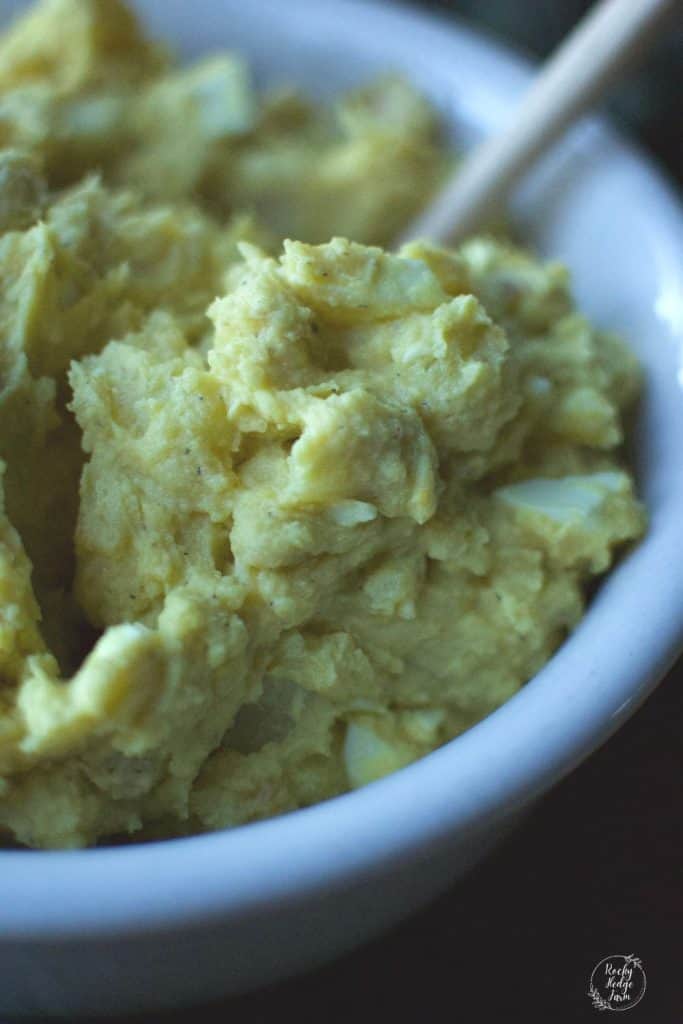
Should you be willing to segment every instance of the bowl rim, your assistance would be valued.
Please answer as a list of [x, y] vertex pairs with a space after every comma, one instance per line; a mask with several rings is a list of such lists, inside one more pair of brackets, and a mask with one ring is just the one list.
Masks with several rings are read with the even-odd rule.
[[[111, 939], [203, 925], [297, 902], [315, 893], [341, 891], [414, 858], [458, 829], [473, 835], [485, 823], [518, 810], [559, 780], [621, 725], [653, 689], [683, 644], [683, 562], [676, 559], [683, 535], [683, 479], [671, 487], [646, 540], [609, 574], [588, 614], [548, 664], [510, 700], [459, 737], [411, 765], [375, 783], [308, 808], [229, 830], [137, 845], [70, 851], [0, 850], [0, 943], [21, 940], [59, 942], [90, 937]], [[449, 60], [449, 48], [466, 45], [516, 88], [532, 74], [532, 65], [516, 52], [460, 21], [398, 4], [387, 7], [370, 0], [338, 0], [327, 8], [352, 7], [373, 31], [415, 33], [435, 61]], [[683, 269], [683, 212], [672, 189], [651, 162], [597, 118], [605, 139], [644, 181]], [[297, 9], [313, 10], [318, 0], [297, 0]], [[276, 8], [277, 0], [260, 0], [264, 8]], [[653, 573], [659, 575], [656, 589], [651, 588]], [[666, 408], [673, 424], [678, 413]], [[591, 642], [602, 633], [606, 643]]]

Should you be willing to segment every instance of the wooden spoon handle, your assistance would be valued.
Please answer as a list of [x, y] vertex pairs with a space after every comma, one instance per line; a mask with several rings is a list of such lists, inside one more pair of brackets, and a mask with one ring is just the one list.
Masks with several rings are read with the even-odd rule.
[[504, 130], [483, 143], [460, 167], [430, 207], [410, 227], [401, 241], [424, 237], [440, 243], [457, 241], [477, 227], [487, 210], [500, 204], [518, 178], [567, 125], [599, 97], [633, 58], [642, 57], [664, 19], [677, 8], [683, 13], [682, 0], [601, 0], [575, 28], [539, 73]]

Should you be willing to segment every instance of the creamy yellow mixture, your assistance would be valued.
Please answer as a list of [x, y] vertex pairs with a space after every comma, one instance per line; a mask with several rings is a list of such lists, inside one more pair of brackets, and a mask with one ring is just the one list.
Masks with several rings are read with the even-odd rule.
[[583, 613], [585, 584], [610, 566], [617, 546], [641, 535], [645, 519], [621, 460], [622, 414], [639, 387], [636, 363], [618, 339], [593, 327], [572, 305], [566, 271], [500, 241], [477, 237], [453, 252], [416, 242], [395, 254], [384, 250], [441, 180], [448, 165], [429, 106], [399, 79], [387, 78], [321, 111], [290, 91], [258, 98], [241, 57], [223, 53], [179, 70], [116, 0], [46, 0], [0, 39], [0, 453], [4, 468], [4, 509], [0, 515], [0, 832], [21, 843], [41, 847], [81, 846], [112, 835], [162, 836], [230, 826], [307, 805], [371, 781], [431, 751], [499, 706], [542, 666]]

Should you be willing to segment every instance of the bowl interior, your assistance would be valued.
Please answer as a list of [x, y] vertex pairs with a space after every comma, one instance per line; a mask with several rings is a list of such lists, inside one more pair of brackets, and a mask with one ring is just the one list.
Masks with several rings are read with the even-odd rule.
[[[283, 898], [298, 887], [327, 884], [397, 857], [444, 834], [522, 805], [565, 773], [622, 722], [655, 683], [682, 640], [683, 570], [676, 551], [683, 536], [683, 478], [680, 455], [683, 433], [683, 218], [674, 196], [651, 165], [598, 119], [580, 122], [539, 166], [514, 199], [514, 210], [532, 246], [569, 264], [579, 303], [595, 321], [624, 335], [643, 363], [647, 382], [636, 428], [636, 459], [640, 484], [651, 513], [650, 535], [605, 581], [579, 628], [543, 671], [521, 693], [458, 740], [387, 779], [323, 805], [227, 833], [148, 846], [65, 854], [0, 852], [0, 892], [30, 888], [34, 895], [30, 905], [0, 898], [8, 912], [7, 928], [46, 931], [148, 927], [177, 918], [242, 910], [252, 901]], [[167, 38], [187, 58], [226, 46], [247, 53], [261, 84], [295, 83], [321, 99], [388, 69], [404, 71], [435, 101], [455, 142], [465, 147], [505, 122], [532, 73], [524, 61], [462, 27], [392, 5], [346, 0], [245, 3], [241, 0], [139, 0], [135, 5], [156, 35]], [[6, 15], [27, 5], [21, 0], [4, 0]], [[106, 873], [109, 889], [103, 905], [101, 882]], [[291, 868], [284, 878], [279, 867], [285, 857]], [[205, 884], [194, 885], [198, 871]]]

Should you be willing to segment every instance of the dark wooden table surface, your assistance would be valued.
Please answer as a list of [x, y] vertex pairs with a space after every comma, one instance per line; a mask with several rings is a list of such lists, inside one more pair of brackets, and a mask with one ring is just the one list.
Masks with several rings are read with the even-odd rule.
[[216, 1024], [220, 1021], [243, 1024], [288, 1020], [329, 1024], [431, 1022], [575, 1024], [612, 1018], [610, 1013], [594, 1010], [586, 991], [592, 969], [605, 955], [633, 953], [642, 959], [648, 986], [642, 1001], [627, 1012], [626, 1024], [681, 1024], [683, 1020], [683, 892], [681, 872], [683, 849], [682, 782], [683, 660], [626, 726], [546, 798], [524, 826], [483, 864], [427, 908], [379, 940], [312, 974], [268, 989], [188, 1012], [134, 1018], [138, 1024]]

